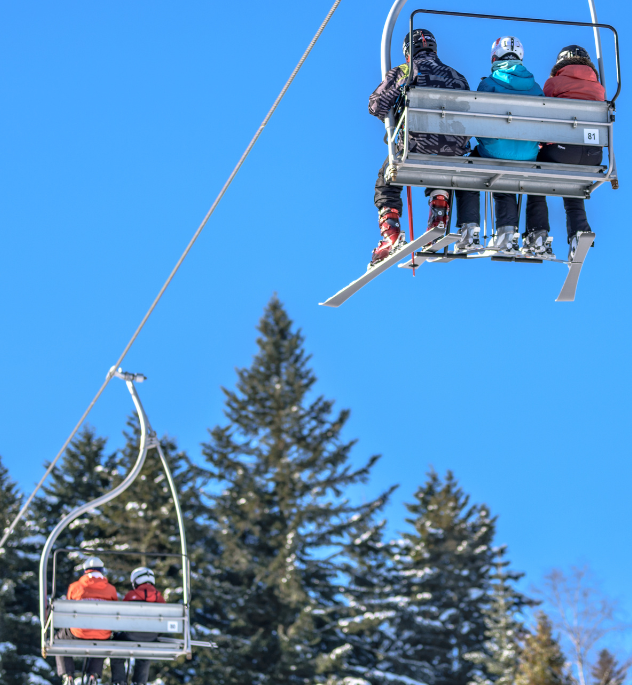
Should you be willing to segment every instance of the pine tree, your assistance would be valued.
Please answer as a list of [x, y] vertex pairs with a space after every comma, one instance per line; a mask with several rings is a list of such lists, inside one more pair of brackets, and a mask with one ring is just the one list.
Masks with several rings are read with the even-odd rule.
[[435, 685], [467, 685], [477, 673], [477, 666], [465, 658], [466, 654], [484, 650], [486, 617], [494, 559], [492, 544], [495, 530], [495, 520], [484, 505], [471, 505], [451, 472], [443, 480], [432, 470], [425, 484], [415, 494], [416, 502], [406, 507], [413, 516], [406, 521], [414, 527], [415, 533], [406, 533], [394, 558], [399, 577], [394, 594], [401, 599], [397, 617], [389, 623], [397, 640], [390, 649], [391, 672], [414, 679], [429, 672]]
[[625, 681], [627, 673], [627, 668], [619, 665], [614, 655], [605, 648], [599, 652], [598, 660], [592, 670], [592, 674], [594, 685], [622, 685]]
[[517, 677], [515, 681], [516, 685], [573, 685], [573, 680], [570, 674], [558, 640], [553, 635], [552, 624], [545, 612], [539, 612], [537, 616], [536, 633], [527, 636], [521, 656]]
[[238, 370], [237, 391], [225, 390], [227, 426], [213, 429], [203, 451], [209, 465], [209, 495], [213, 506], [214, 533], [221, 552], [208, 581], [218, 609], [208, 616], [207, 625], [222, 633], [216, 638], [220, 648], [208, 657], [204, 678], [196, 676], [191, 683], [213, 682], [219, 685], [324, 683], [337, 667], [340, 655], [350, 649], [336, 627], [335, 612], [342, 607], [339, 584], [344, 563], [336, 554], [352, 541], [373, 512], [384, 503], [384, 499], [353, 507], [343, 496], [348, 487], [366, 480], [377, 457], [372, 457], [364, 467], [352, 469], [348, 462], [354, 442], [344, 442], [340, 436], [350, 412], [333, 413], [333, 403], [312, 393], [316, 379], [309, 366], [301, 331], [296, 331], [278, 298], [272, 298], [259, 325], [258, 351], [250, 368]]
[[[0, 552], [0, 684], [5, 685], [25, 685], [29, 683], [50, 683], [54, 677], [52, 670], [40, 656], [40, 629], [38, 617], [37, 558], [33, 539], [35, 531], [31, 517], [27, 515], [18, 525]], [[10, 480], [8, 472], [0, 459], [0, 531], [4, 531], [14, 518], [21, 506], [21, 498], [14, 483]]]
[[485, 608], [486, 638], [484, 650], [466, 655], [466, 658], [482, 668], [482, 673], [475, 676], [472, 682], [478, 685], [514, 685], [520, 659], [520, 643], [525, 631], [524, 625], [516, 616], [526, 604], [533, 604], [521, 594], [517, 592], [512, 583], [517, 581], [524, 575], [507, 570], [509, 562], [503, 559], [506, 549], [502, 547], [496, 550], [497, 556], [493, 581], [490, 607]]
[[418, 683], [433, 682], [433, 672], [427, 663], [415, 663], [415, 679], [405, 676], [400, 676], [393, 672], [393, 664], [398, 662], [401, 637], [393, 627], [402, 608], [403, 598], [397, 594], [401, 588], [401, 578], [395, 567], [396, 545], [383, 541], [383, 530], [386, 524], [384, 520], [377, 523], [367, 522], [365, 531], [354, 540], [349, 550], [349, 562], [346, 574], [349, 579], [344, 589], [346, 604], [345, 610], [339, 612], [338, 627], [350, 648], [340, 654], [335, 675], [330, 678], [327, 685], [412, 685]]

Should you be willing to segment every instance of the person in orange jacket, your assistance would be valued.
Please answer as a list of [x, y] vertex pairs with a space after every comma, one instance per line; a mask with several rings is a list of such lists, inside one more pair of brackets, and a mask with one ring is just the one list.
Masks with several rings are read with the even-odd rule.
[[[164, 596], [155, 588], [155, 576], [153, 571], [146, 567], [140, 567], [133, 570], [130, 578], [133, 589], [128, 592], [123, 601], [165, 603]], [[137, 658], [135, 661], [132, 679], [132, 685], [145, 685], [148, 680], [151, 661]], [[135, 632], [116, 633], [116, 639], [127, 640], [137, 642], [153, 642], [157, 640], [159, 633]], [[126, 680], [124, 660], [111, 658], [111, 664], [113, 685], [125, 685]]]
[[[83, 565], [83, 574], [78, 581], [71, 583], [66, 594], [68, 600], [87, 600], [118, 601], [118, 597], [115, 587], [110, 584], [105, 576], [105, 570], [103, 562], [97, 557], [89, 557]], [[57, 631], [57, 637], [63, 639], [75, 639], [106, 640], [111, 637], [111, 631], [107, 630], [69, 628]], [[74, 681], [74, 658], [57, 656], [56, 661], [58, 675], [62, 676], [62, 685], [71, 685]], [[103, 670], [104, 658], [89, 658], [86, 665], [86, 672], [88, 676], [88, 685], [95, 685]]]

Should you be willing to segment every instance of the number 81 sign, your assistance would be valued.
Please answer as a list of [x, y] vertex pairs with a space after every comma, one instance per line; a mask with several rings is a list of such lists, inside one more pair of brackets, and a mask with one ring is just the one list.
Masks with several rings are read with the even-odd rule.
[[584, 129], [584, 143], [586, 144], [599, 145], [599, 129]]

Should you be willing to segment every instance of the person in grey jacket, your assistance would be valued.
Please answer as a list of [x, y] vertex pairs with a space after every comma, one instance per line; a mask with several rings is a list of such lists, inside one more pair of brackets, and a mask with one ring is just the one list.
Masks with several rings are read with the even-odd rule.
[[[415, 29], [413, 33], [412, 63], [410, 57], [409, 36], [407, 32], [403, 47], [406, 63], [390, 70], [382, 82], [369, 98], [369, 113], [383, 121], [391, 108], [395, 106], [402, 93], [412, 67], [411, 86], [419, 87], [469, 90], [469, 84], [464, 76], [440, 60], [437, 53], [437, 44], [434, 35], [426, 29]], [[401, 186], [392, 185], [384, 178], [389, 162], [388, 157], [379, 171], [375, 189], [374, 201], [379, 213], [379, 226], [382, 239], [373, 252], [370, 266], [386, 258], [405, 238], [399, 222], [402, 213]], [[455, 191], [461, 239], [455, 246], [455, 251], [466, 251], [470, 249], [480, 249], [478, 238], [480, 219], [479, 193], [468, 191]], [[410, 133], [409, 138], [409, 152], [446, 156], [462, 156], [469, 151], [469, 137], [434, 134]], [[449, 191], [426, 189], [431, 209], [429, 225], [431, 225], [438, 208], [443, 212], [449, 203]], [[403, 149], [403, 135], [401, 131], [397, 149]]]

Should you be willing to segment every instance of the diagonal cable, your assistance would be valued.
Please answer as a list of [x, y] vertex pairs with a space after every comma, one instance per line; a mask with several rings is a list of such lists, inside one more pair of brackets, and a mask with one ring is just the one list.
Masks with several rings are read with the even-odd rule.
[[134, 343], [168, 287], [198, 238], [243, 164], [253, 148], [314, 46], [318, 40], [341, 1], [336, 0], [328, 13], [261, 124], [213, 203], [145, 315], [121, 354], [108, 373], [105, 380], [61, 448], [32, 493], [28, 498], [11, 524], [5, 531], [0, 543], [0, 551], [8, 538], [30, 505], [36, 494], [52, 471], [112, 378], [114, 371], [122, 362]]

